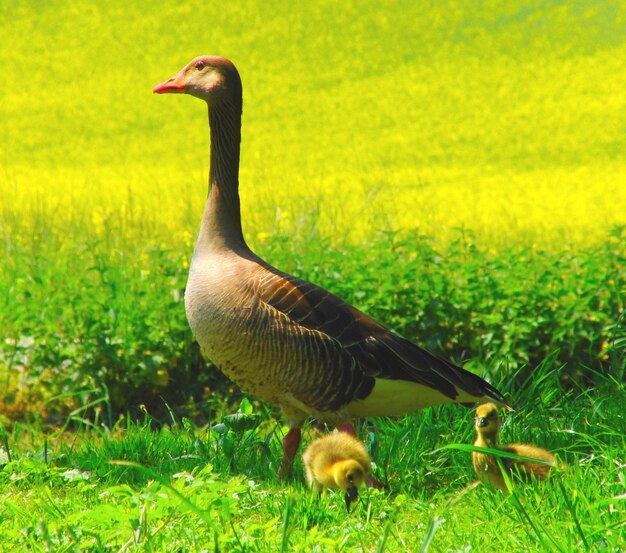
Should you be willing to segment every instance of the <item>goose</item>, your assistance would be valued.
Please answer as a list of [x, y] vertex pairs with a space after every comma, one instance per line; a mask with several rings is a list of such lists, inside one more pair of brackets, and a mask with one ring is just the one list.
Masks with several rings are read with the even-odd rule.
[[[527, 457], [537, 459], [544, 462], [533, 462], [503, 457], [499, 458], [505, 471], [524, 480], [535, 479], [544, 480], [555, 462], [555, 456], [549, 452], [533, 445], [516, 443], [505, 445], [498, 445], [498, 436], [500, 425], [497, 407], [494, 403], [489, 402], [479, 406], [476, 410], [475, 425], [477, 435], [474, 446], [485, 448], [495, 448], [501, 451]], [[472, 462], [475, 472], [481, 481], [506, 492], [508, 490], [496, 456], [476, 451], [472, 454]]]
[[312, 488], [320, 493], [325, 489], [341, 489], [346, 492], [345, 497], [346, 507], [349, 513], [351, 503], [358, 498], [358, 488], [364, 483], [371, 473], [371, 462], [370, 457], [364, 444], [354, 436], [346, 432], [338, 431], [316, 439], [309, 444], [302, 456], [307, 481]]
[[245, 392], [280, 408], [289, 426], [283, 440], [283, 454], [277, 475], [288, 475], [301, 440], [301, 428], [307, 418], [312, 417], [331, 425], [349, 427], [354, 418], [376, 416], [398, 416], [432, 405], [446, 403], [475, 403], [490, 400], [506, 405], [503, 396], [485, 380], [423, 349], [388, 329], [327, 290], [275, 268], [251, 251], [242, 232], [238, 189], [242, 106], [242, 85], [238, 71], [230, 60], [214, 56], [201, 56], [192, 60], [175, 75], [154, 88], [154, 93], [189, 94], [207, 102], [211, 144], [208, 195], [190, 268], [184, 299], [187, 318], [193, 333], [206, 357]]

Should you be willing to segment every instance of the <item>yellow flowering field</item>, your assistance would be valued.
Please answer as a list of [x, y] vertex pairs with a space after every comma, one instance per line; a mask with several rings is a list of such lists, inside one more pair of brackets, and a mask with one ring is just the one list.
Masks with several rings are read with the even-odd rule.
[[398, 1], [384, 8], [367, 2], [323, 2], [299, 7], [257, 2], [157, 2], [148, 7], [128, 7], [124, 2], [71, 4], [57, 1], [38, 6], [15, 2], [3, 3], [0, 25], [7, 47], [1, 53], [4, 81], [0, 111], [2, 226], [9, 239], [26, 245], [42, 226], [61, 229], [68, 241], [87, 235], [114, 236], [116, 243], [149, 240], [190, 251], [206, 192], [208, 137], [205, 109], [197, 100], [152, 96], [152, 86], [170, 76], [197, 53], [216, 53], [232, 58], [238, 66], [245, 86], [241, 178], [244, 225], [253, 246], [275, 234], [319, 236], [366, 243], [384, 231], [416, 228], [444, 244], [465, 228], [495, 249], [520, 241], [556, 251], [566, 243], [586, 244], [605, 239], [610, 226], [626, 223], [626, 64], [622, 55], [626, 28], [624, 13], [611, 2], [554, 4], [550, 2], [482, 3], [447, 1], [426, 7]]

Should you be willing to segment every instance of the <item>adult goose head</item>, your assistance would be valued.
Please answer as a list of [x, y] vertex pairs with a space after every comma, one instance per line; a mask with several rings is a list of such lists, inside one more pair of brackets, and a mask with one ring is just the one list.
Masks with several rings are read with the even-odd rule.
[[238, 178], [242, 100], [241, 80], [233, 64], [223, 57], [201, 56], [193, 60], [173, 77], [155, 87], [155, 93], [187, 93], [208, 103], [211, 144], [208, 197], [192, 261], [185, 296], [186, 313], [194, 335], [208, 358], [245, 391], [269, 403], [280, 406], [290, 426], [283, 442], [282, 473], [288, 470], [299, 446], [301, 426], [307, 417], [314, 417], [335, 426], [350, 424], [352, 417], [401, 415], [420, 408], [447, 402], [472, 403], [488, 400], [505, 403], [501, 394], [483, 379], [434, 355], [394, 333], [328, 291], [276, 269], [249, 250], [241, 230]]
[[235, 67], [229, 60], [215, 56], [199, 56], [190, 62], [173, 77], [155, 87], [153, 91], [157, 93], [186, 93], [197, 97], [207, 102], [210, 106], [218, 104], [222, 101], [237, 103], [241, 109], [242, 90], [241, 81]]

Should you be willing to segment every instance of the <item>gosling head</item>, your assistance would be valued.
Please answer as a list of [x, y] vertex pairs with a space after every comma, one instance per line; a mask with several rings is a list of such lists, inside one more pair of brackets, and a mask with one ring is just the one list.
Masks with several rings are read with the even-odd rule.
[[475, 419], [475, 428], [478, 434], [486, 436], [496, 436], [499, 430], [500, 424], [497, 407], [494, 403], [486, 403], [477, 407]]
[[345, 499], [346, 507], [349, 513], [351, 504], [358, 498], [358, 489], [364, 482], [367, 476], [366, 469], [357, 461], [353, 459], [349, 459], [336, 462], [332, 468], [333, 477], [337, 486], [346, 491]]
[[227, 99], [241, 98], [242, 85], [239, 75], [234, 65], [227, 59], [215, 56], [204, 55], [193, 59], [175, 75], [169, 79], [155, 86], [153, 92], [159, 94], [168, 93], [189, 94], [204, 100], [211, 106], [217, 105]]

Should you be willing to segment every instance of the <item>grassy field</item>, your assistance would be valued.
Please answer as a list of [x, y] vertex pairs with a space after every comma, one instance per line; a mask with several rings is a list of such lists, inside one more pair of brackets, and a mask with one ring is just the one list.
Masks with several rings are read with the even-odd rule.
[[[278, 2], [156, 2], [149, 4], [9, 0], [0, 4], [1, 64], [5, 85], [0, 96], [0, 510], [0, 551], [218, 551], [626, 551], [624, 374], [626, 279], [626, 66], [622, 60], [626, 34], [626, 13], [618, 2], [391, 2], [382, 7], [369, 2], [322, 2], [293, 6]], [[230, 428], [227, 413], [238, 406], [242, 396], [202, 360], [185, 321], [182, 299], [188, 262], [206, 194], [208, 135], [204, 107], [190, 99], [153, 96], [152, 88], [202, 52], [228, 56], [238, 65], [244, 84], [241, 190], [244, 230], [253, 249], [277, 266], [327, 287], [406, 336], [489, 377], [518, 407], [504, 431], [505, 439], [537, 442], [556, 451], [569, 467], [543, 488], [517, 488], [511, 496], [466, 487], [472, 480], [468, 452], [445, 446], [472, 443], [471, 412], [460, 408], [436, 408], [399, 421], [377, 420], [362, 431], [374, 455], [377, 476], [389, 483], [392, 493], [368, 491], [349, 517], [338, 494], [316, 499], [304, 489], [300, 467], [287, 485], [274, 479], [283, 429], [263, 405], [243, 403], [250, 427]]]
[[593, 392], [561, 394], [557, 367], [547, 361], [513, 401], [523, 406], [507, 419], [503, 432], [503, 440], [535, 441], [555, 451], [565, 466], [542, 486], [516, 486], [510, 495], [482, 487], [472, 488], [471, 462], [463, 445], [473, 441], [472, 412], [461, 407], [436, 408], [396, 421], [378, 419], [360, 432], [372, 449], [376, 476], [389, 485], [391, 491], [363, 490], [359, 501], [347, 516], [342, 494], [331, 492], [319, 498], [305, 487], [299, 462], [291, 482], [278, 482], [274, 476], [280, 454], [280, 438], [286, 429], [271, 422], [263, 408], [243, 401], [238, 418], [225, 414], [203, 429], [175, 419], [165, 428], [148, 417], [137, 423], [124, 419], [109, 428], [100, 421], [70, 433], [48, 435], [19, 423], [5, 438], [14, 458], [0, 470], [2, 551], [319, 551], [479, 551], [484, 552], [517, 551], [568, 552], [575, 551], [624, 551], [626, 530], [625, 479], [623, 456], [626, 446], [625, 390], [623, 381], [607, 380]]

